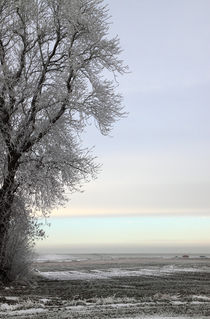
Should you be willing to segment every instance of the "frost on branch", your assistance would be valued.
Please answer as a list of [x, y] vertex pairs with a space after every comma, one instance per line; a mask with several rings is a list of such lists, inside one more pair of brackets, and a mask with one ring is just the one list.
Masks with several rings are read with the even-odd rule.
[[103, 78], [103, 72], [106, 68], [114, 74], [123, 73], [125, 70], [119, 57], [120, 50], [117, 38], [109, 40], [107, 35], [108, 27], [108, 14], [101, 1], [79, 0], [73, 1], [63, 0], [34, 1], [1, 1], [0, 14], [0, 58], [1, 62], [0, 75], [0, 102], [1, 156], [0, 160], [1, 168], [1, 186], [8, 173], [8, 157], [16, 157], [14, 162], [15, 176], [15, 182], [27, 198], [34, 194], [31, 204], [43, 209], [48, 208], [61, 196], [65, 184], [73, 190], [80, 180], [89, 175], [94, 175], [96, 167], [93, 163], [90, 154], [79, 149], [78, 136], [86, 126], [88, 118], [93, 117], [102, 134], [108, 134], [114, 121], [122, 115], [121, 104], [121, 98], [114, 90], [114, 83]]

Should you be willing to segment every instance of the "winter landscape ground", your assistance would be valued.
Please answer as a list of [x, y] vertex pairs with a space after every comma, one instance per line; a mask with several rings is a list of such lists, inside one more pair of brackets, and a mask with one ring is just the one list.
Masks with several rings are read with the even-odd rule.
[[37, 318], [67, 319], [86, 318], [105, 318], [128, 319], [157, 318], [166, 319], [171, 318], [178, 319], [183, 318], [187, 319], [192, 318], [210, 318], [210, 258], [206, 256], [191, 256], [187, 257], [177, 256], [156, 256], [95, 254], [93, 255], [51, 255], [39, 256], [34, 262], [34, 280], [27, 284], [23, 282], [7, 287], [0, 286], [0, 318]]

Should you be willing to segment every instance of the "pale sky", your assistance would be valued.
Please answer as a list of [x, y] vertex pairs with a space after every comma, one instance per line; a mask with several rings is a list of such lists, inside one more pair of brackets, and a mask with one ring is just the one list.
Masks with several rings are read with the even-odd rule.
[[91, 246], [92, 251], [100, 251], [100, 245], [111, 250], [126, 247], [141, 252], [149, 247], [154, 251], [156, 246], [164, 251], [182, 247], [182, 249], [210, 251], [210, 186], [210, 18], [210, 0], [105, 0], [110, 9], [111, 20], [110, 31], [111, 36], [118, 34], [123, 50], [122, 57], [132, 72], [119, 79], [119, 90], [123, 95], [125, 108], [129, 116], [117, 123], [112, 133], [112, 137], [102, 137], [93, 127], [89, 128], [84, 136], [84, 145], [91, 147], [95, 145], [94, 153], [103, 165], [97, 180], [83, 186], [84, 193], [71, 194], [71, 199], [65, 208], [59, 208], [53, 212], [50, 222], [49, 238], [38, 246], [43, 248], [62, 247], [72, 251], [79, 247]]

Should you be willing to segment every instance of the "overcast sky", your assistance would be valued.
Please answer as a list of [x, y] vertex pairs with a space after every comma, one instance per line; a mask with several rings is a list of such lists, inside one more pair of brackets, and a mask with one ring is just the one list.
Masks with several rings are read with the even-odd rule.
[[103, 164], [101, 172], [96, 180], [84, 185], [84, 193], [72, 195], [70, 201], [65, 208], [59, 208], [53, 212], [49, 239], [39, 246], [41, 247], [64, 246], [71, 250], [88, 245], [94, 247], [107, 246], [111, 250], [128, 246], [140, 252], [149, 247], [154, 251], [155, 247], [165, 250], [176, 247], [208, 250], [210, 240], [210, 149], [210, 0], [106, 0], [111, 14], [110, 36], [118, 34], [123, 50], [122, 57], [132, 72], [119, 79], [119, 89], [124, 98], [125, 109], [129, 113], [128, 117], [117, 123], [111, 137], [103, 137], [93, 128], [89, 128], [84, 138], [84, 146], [95, 146], [94, 152], [98, 157], [98, 161]]

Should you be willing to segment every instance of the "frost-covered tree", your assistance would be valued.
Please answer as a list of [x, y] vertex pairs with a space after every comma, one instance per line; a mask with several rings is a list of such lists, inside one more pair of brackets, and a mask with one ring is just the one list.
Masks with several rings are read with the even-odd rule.
[[[118, 38], [109, 39], [108, 35], [109, 17], [102, 0], [0, 0], [0, 250], [1, 254], [0, 267], [1, 275], [6, 271], [3, 266], [4, 255], [3, 242], [8, 230], [15, 198], [20, 197], [24, 204], [26, 210], [42, 211], [44, 214], [63, 201], [66, 187], [70, 192], [76, 189], [83, 179], [88, 179], [96, 174], [97, 168], [89, 151], [81, 149], [80, 136], [92, 117], [102, 134], [108, 134], [114, 122], [122, 116], [121, 96], [115, 92], [115, 75], [124, 73], [125, 68], [119, 57], [120, 51]], [[108, 70], [113, 77], [108, 80], [104, 77]]]
[[40, 228], [41, 224], [37, 221], [37, 218], [33, 216], [32, 212], [26, 210], [24, 203], [19, 197], [14, 197], [13, 201], [13, 205], [11, 211], [10, 219], [7, 227], [7, 231], [4, 237], [1, 248], [0, 257], [1, 258], [3, 252], [3, 257], [1, 261], [4, 272], [1, 271], [1, 280], [6, 283], [10, 281], [22, 279], [26, 279], [30, 278], [30, 276], [34, 254], [33, 249], [35, 245], [35, 239], [45, 238], [45, 233]]

